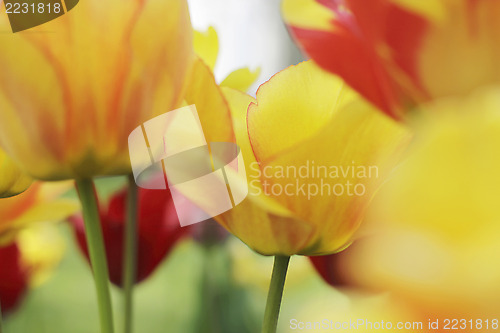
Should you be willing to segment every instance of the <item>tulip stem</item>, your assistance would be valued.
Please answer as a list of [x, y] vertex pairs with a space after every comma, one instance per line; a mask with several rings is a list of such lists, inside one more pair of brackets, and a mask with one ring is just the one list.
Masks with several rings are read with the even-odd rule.
[[133, 176], [129, 176], [129, 187], [127, 199], [127, 215], [124, 237], [123, 281], [124, 299], [124, 333], [131, 333], [133, 330], [133, 291], [136, 280], [137, 258], [137, 227], [138, 193], [138, 189], [135, 183]]
[[1, 307], [1, 302], [0, 305], [0, 333], [4, 332], [3, 331], [3, 321]]
[[274, 265], [272, 274], [264, 317], [262, 333], [274, 333], [276, 332], [281, 303], [285, 281], [290, 258], [289, 256], [275, 256]]
[[109, 278], [106, 254], [100, 222], [99, 212], [94, 185], [91, 179], [76, 180], [76, 186], [82, 206], [87, 243], [94, 279], [97, 295], [101, 329], [101, 333], [114, 333], [112, 308], [109, 285]]

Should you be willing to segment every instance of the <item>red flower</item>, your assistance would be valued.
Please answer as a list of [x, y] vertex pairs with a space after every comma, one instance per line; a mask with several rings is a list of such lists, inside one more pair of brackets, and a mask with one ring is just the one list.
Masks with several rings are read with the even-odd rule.
[[334, 254], [321, 256], [315, 256], [309, 257], [313, 265], [316, 270], [324, 280], [326, 282], [335, 288], [344, 287], [360, 287], [361, 285], [357, 278], [358, 275], [352, 270], [350, 264], [353, 260], [357, 252], [363, 245], [363, 239], [358, 239], [346, 249], [340, 252]]
[[[180, 226], [169, 190], [153, 190], [139, 189], [138, 218], [138, 236], [137, 270], [136, 283], [146, 279], [156, 268], [180, 238], [191, 229]], [[111, 198], [107, 211], [101, 210], [101, 222], [106, 250], [110, 279], [112, 283], [118, 286], [122, 286], [123, 243], [126, 215], [127, 190], [123, 190]], [[89, 256], [86, 243], [84, 224], [81, 215], [71, 218], [75, 230], [78, 244], [88, 260]]]
[[452, 1], [434, 0], [283, 0], [283, 14], [291, 32], [303, 50], [322, 68], [340, 76], [352, 87], [387, 114], [396, 119], [403, 119], [415, 104], [445, 96], [470, 92], [479, 86], [497, 84], [500, 78], [496, 60], [500, 53], [497, 46], [500, 39], [500, 31], [497, 17], [500, 12], [499, 1], [479, 0], [456, 0]]
[[23, 297], [27, 289], [28, 289], [29, 279], [28, 269], [22, 264], [21, 253], [16, 243], [12, 243], [4, 247], [0, 247], [0, 302], [2, 310], [5, 313], [13, 310], [19, 303]]

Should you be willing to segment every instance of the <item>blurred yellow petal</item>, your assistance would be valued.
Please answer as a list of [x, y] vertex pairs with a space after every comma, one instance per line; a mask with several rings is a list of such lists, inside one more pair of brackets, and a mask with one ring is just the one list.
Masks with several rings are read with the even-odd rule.
[[500, 157], [497, 153], [500, 142], [500, 90], [496, 88], [477, 91], [467, 96], [444, 99], [423, 107], [424, 114], [412, 121], [418, 133], [404, 163], [395, 171], [393, 176], [381, 189], [374, 202], [370, 220], [371, 237], [369, 242], [364, 241], [356, 255], [351, 255], [351, 273], [365, 285], [390, 290], [407, 301], [416, 305], [420, 311], [433, 316], [442, 315], [450, 317], [466, 314], [473, 318], [489, 317], [500, 304], [498, 300], [500, 273], [500, 266], [495, 264], [500, 260], [500, 212], [497, 207], [500, 197]]
[[219, 47], [217, 32], [213, 27], [209, 27], [206, 32], [194, 31], [194, 35], [193, 39], [194, 49], [195, 53], [207, 64], [212, 71], [214, 69], [218, 55]]
[[245, 92], [252, 86], [258, 78], [261, 71], [259, 67], [255, 72], [247, 68], [241, 68], [231, 73], [222, 81], [220, 85], [223, 86], [233, 88]]
[[292, 25], [302, 28], [316, 29], [321, 30], [328, 30], [332, 28], [332, 21], [335, 17], [335, 13], [329, 10], [318, 1], [312, 0], [284, 0], [282, 3], [282, 9], [284, 20]]
[[0, 198], [4, 198], [13, 196], [18, 194], [24, 191], [31, 185], [32, 181], [31, 177], [22, 172], [14, 162], [0, 149]]
[[21, 231], [17, 237], [16, 240], [22, 255], [22, 259], [24, 264], [28, 269], [30, 273], [30, 285], [34, 288], [38, 287], [46, 281], [57, 267], [62, 259], [66, 247], [64, 239], [57, 228], [53, 224], [47, 223], [39, 223]]
[[445, 1], [427, 0], [413, 1], [415, 0], [391, 0], [395, 3], [407, 9], [432, 19], [441, 20], [446, 17], [446, 6]]
[[[0, 35], [0, 141], [6, 152], [16, 160], [33, 177], [46, 180], [55, 180], [130, 173], [127, 138], [131, 131], [145, 121], [179, 106], [182, 101], [186, 78], [192, 58], [192, 31], [186, 2], [182, 0], [164, 1], [107, 1], [89, 0], [82, 2], [68, 14], [28, 31]], [[6, 19], [1, 16], [0, 27], [7, 28]]]
[[58, 198], [58, 195], [61, 190], [67, 188], [67, 183], [56, 183], [52, 184], [44, 183], [34, 183], [28, 190], [17, 196], [0, 200], [0, 241], [4, 243], [11, 240], [19, 231], [34, 223], [41, 222], [55, 222], [60, 221], [80, 210], [80, 206], [77, 201], [70, 199]]

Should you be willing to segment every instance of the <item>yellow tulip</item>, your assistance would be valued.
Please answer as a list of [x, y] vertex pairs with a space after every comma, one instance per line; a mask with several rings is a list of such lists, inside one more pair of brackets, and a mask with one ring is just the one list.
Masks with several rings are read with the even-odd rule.
[[66, 183], [56, 183], [52, 184], [36, 182], [24, 192], [16, 196], [8, 198], [0, 199], [0, 244], [8, 242], [21, 231], [27, 227], [38, 222], [57, 221], [62, 220], [79, 210], [80, 206], [73, 200], [58, 197], [72, 186]]
[[[497, 318], [496, 310], [500, 305], [500, 267], [497, 263], [500, 259], [500, 211], [497, 206], [500, 199], [500, 158], [497, 152], [500, 145], [500, 88], [475, 91], [469, 95], [437, 101], [423, 108], [425, 115], [417, 118], [414, 123], [418, 133], [405, 161], [381, 189], [375, 200], [370, 216], [370, 237], [366, 237], [355, 253], [350, 255], [350, 268], [345, 270], [361, 284], [392, 292], [415, 306], [427, 317], [489, 319]], [[469, 331], [478, 331], [474, 325]]]
[[24, 191], [31, 185], [32, 179], [20, 170], [12, 160], [0, 149], [0, 198], [10, 197], [18, 194]]
[[337, 252], [349, 245], [375, 190], [391, 168], [397, 154], [407, 141], [408, 137], [406, 130], [378, 112], [343, 83], [340, 79], [322, 71], [310, 61], [289, 68], [277, 74], [259, 88], [256, 99], [235, 90], [224, 88], [231, 109], [237, 141], [243, 152], [249, 188], [248, 197], [239, 205], [218, 217], [220, 223], [254, 250], [264, 255], [316, 255]]
[[[182, 101], [186, 77], [192, 62], [192, 33], [186, 1], [181, 0], [163, 1], [108, 1], [88, 0], [82, 2], [66, 15], [25, 32], [0, 35], [0, 142], [7, 152], [35, 178], [46, 180], [55, 180], [130, 173], [127, 138], [131, 131], [145, 121], [176, 108]], [[0, 17], [0, 27], [7, 29], [7, 17]]]

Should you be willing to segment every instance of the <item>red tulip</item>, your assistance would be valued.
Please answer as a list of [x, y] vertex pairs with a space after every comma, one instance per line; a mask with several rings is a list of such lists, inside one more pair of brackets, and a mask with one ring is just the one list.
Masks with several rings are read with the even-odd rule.
[[335, 254], [320, 256], [313, 256], [309, 257], [314, 267], [323, 279], [327, 283], [336, 288], [341, 287], [360, 287], [361, 285], [357, 279], [357, 274], [351, 270], [349, 263], [351, 262], [353, 257], [363, 245], [363, 239], [359, 239], [344, 250]]
[[22, 264], [21, 253], [16, 243], [12, 243], [4, 247], [0, 247], [0, 302], [3, 312], [6, 313], [13, 310], [19, 303], [22, 299], [29, 285], [29, 272], [25, 265]]
[[498, 66], [500, 31], [497, 18], [500, 13], [500, 2], [487, 0], [283, 0], [283, 14], [292, 34], [303, 50], [322, 68], [338, 75], [348, 84], [387, 114], [396, 119], [405, 119], [415, 105], [442, 97], [468, 93], [481, 86], [487, 86], [500, 83], [500, 73]]
[[[139, 189], [137, 244], [137, 268], [136, 283], [146, 279], [156, 268], [180, 238], [188, 232], [189, 228], [181, 228], [173, 203], [170, 192], [166, 190], [153, 190]], [[126, 215], [127, 190], [122, 190], [111, 198], [107, 211], [101, 209], [101, 223], [106, 250], [109, 273], [111, 282], [118, 286], [122, 286], [123, 243]], [[82, 216], [78, 215], [71, 219], [75, 229], [78, 244], [88, 260], [89, 256], [86, 243], [84, 226]]]

